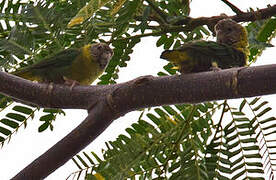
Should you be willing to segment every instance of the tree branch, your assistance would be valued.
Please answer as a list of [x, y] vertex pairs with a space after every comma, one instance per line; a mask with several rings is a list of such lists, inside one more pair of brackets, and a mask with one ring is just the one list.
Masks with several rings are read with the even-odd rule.
[[149, 5], [150, 7], [151, 5], [151, 9], [152, 7], [154, 11], [162, 18], [163, 22], [165, 22], [166, 24], [167, 20], [167, 15], [160, 9], [159, 8], [159, 7], [154, 4], [155, 3], [151, 1], [153, 0], [146, 0], [146, 1]]
[[[237, 22], [243, 22], [254, 21], [264, 19], [266, 19], [274, 15], [276, 15], [276, 5], [273, 5], [273, 6], [258, 10], [259, 11], [254, 11], [240, 14], [232, 16], [228, 16], [228, 18], [230, 18], [236, 21]], [[225, 18], [225, 16], [213, 16], [211, 17], [203, 17], [195, 18], [187, 17], [189, 18], [184, 17], [181, 19], [175, 22], [174, 21], [174, 25], [186, 25], [185, 27], [185, 31], [189, 31], [199, 26], [206, 25], [210, 26], [217, 23], [220, 20]]]
[[[181, 17], [167, 18], [170, 24], [173, 24], [173, 26], [166, 25], [166, 26], [159, 27], [160, 30], [158, 32], [158, 26], [154, 27], [156, 31], [151, 33], [139, 34], [133, 37], [121, 38], [119, 38], [120, 40], [138, 38], [150, 36], [153, 36], [165, 34], [171, 32], [188, 32], [194, 30], [196, 27], [206, 25], [210, 28], [211, 31], [213, 31], [213, 28], [218, 21], [222, 19], [226, 18], [224, 14], [219, 16], [205, 17], [194, 18], [190, 17]], [[253, 21], [270, 18], [271, 17], [275, 15], [276, 15], [276, 5], [256, 11], [254, 11], [245, 13], [243, 12], [234, 16], [227, 16], [227, 18], [231, 18], [237, 22], [246, 22]], [[140, 19], [135, 19], [138, 20]], [[186, 26], [181, 26], [184, 25]]]
[[227, 0], [220, 0], [223, 2], [231, 8], [231, 10], [237, 14], [242, 14], [245, 12], [243, 12], [237, 7], [233, 4]]
[[[267, 66], [249, 67], [235, 68], [224, 70], [217, 72], [206, 72], [162, 77], [144, 76], [128, 82], [112, 85], [86, 86], [76, 86], [71, 91], [69, 87], [60, 85], [53, 85], [51, 92], [49, 94], [49, 84], [44, 84], [34, 83], [0, 71], [0, 92], [6, 95], [22, 101], [32, 103], [41, 107], [71, 109], [88, 109], [96, 103], [102, 100], [102, 97], [108, 97], [108, 103], [112, 108], [118, 112], [126, 112], [141, 108], [163, 105], [185, 103], [196, 103], [214, 100], [256, 96], [276, 93], [276, 88], [273, 83], [276, 71], [276, 65], [265, 65]], [[253, 85], [249, 83], [254, 82]]]
[[5, 95], [10, 96], [17, 101], [33, 105], [42, 107], [70, 109], [88, 109], [90, 105], [97, 101], [102, 94], [106, 93], [112, 89], [113, 85], [107, 86], [75, 86], [71, 91], [69, 86], [58, 85], [54, 84], [45, 84], [35, 83], [7, 73], [0, 71], [0, 80], [1, 84], [0, 88], [0, 92]]
[[[77, 87], [70, 93], [67, 87], [55, 86], [54, 91], [59, 91], [53, 94], [52, 101], [63, 93], [62, 89], [76, 98], [83, 98], [83, 92], [86, 92], [87, 98], [95, 98], [95, 94], [102, 94], [96, 100], [92, 101], [91, 109], [87, 118], [76, 128], [68, 135], [15, 176], [14, 179], [40, 179], [45, 177], [69, 160], [77, 153], [96, 138], [112, 121], [125, 114], [131, 111], [142, 108], [163, 105], [185, 103], [197, 103], [205, 101], [228, 99], [246, 97], [258, 96], [276, 93], [276, 64], [270, 65], [251, 67], [234, 68], [215, 72], [206, 72], [190, 74], [160, 77], [146, 76], [138, 78], [128, 82], [115, 85], [99, 86], [84, 86]], [[24, 101], [30, 101], [35, 104], [38, 101], [32, 97], [28, 98], [19, 94], [15, 96], [17, 91], [10, 90], [10, 92], [6, 89], [2, 87], [2, 82], [12, 79], [18, 80], [19, 79], [5, 73], [0, 73], [0, 79], [1, 83], [0, 92], [17, 98], [24, 97]], [[47, 85], [40, 85], [33, 83], [34, 85], [30, 87], [30, 82], [21, 80], [23, 82], [17, 81], [21, 87], [25, 87], [20, 84], [27, 84], [29, 91], [35, 92], [42, 87], [47, 87]], [[57, 100], [59, 105], [61, 107], [64, 102], [70, 102], [67, 100], [61, 102]], [[21, 94], [27, 93], [26, 89], [22, 89]], [[76, 108], [78, 106], [71, 103], [71, 106]], [[83, 104], [78, 107], [84, 108]], [[69, 107], [65, 103], [64, 107]], [[102, 93], [98, 92], [101, 88]], [[91, 97], [88, 92], [93, 94]], [[71, 96], [67, 98], [72, 100]], [[83, 103], [87, 103], [85, 99]]]

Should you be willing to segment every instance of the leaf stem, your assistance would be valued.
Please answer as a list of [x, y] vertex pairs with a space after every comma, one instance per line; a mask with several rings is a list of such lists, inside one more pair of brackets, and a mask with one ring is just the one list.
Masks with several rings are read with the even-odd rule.
[[217, 127], [215, 131], [215, 133], [212, 140], [211, 140], [210, 144], [212, 144], [218, 132], [220, 127], [221, 127], [222, 120], [225, 113], [227, 102], [227, 100], [224, 100], [223, 105], [223, 107], [219, 122], [218, 121]]
[[162, 18], [163, 23], [166, 23], [167, 21], [167, 15], [160, 9], [159, 8], [159, 7], [154, 4], [155, 3], [151, 1], [153, 0], [145, 0], [149, 5], [150, 6], [151, 6], [156, 13]]
[[167, 33], [166, 31], [157, 31], [159, 32], [148, 33], [140, 34], [128, 37], [115, 39], [112, 39], [109, 41], [105, 43], [111, 43], [118, 40], [127, 40], [139, 38], [151, 36], [157, 36]]

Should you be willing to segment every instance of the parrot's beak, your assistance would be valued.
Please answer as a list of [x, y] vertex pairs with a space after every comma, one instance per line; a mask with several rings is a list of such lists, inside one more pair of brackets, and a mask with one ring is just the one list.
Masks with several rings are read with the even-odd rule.
[[103, 58], [110, 59], [111, 59], [111, 58], [113, 55], [113, 53], [109, 52], [108, 53], [104, 53], [103, 56]]
[[113, 55], [113, 51], [106, 51], [108, 52], [104, 52], [101, 56], [100, 67], [104, 69], [112, 57]]

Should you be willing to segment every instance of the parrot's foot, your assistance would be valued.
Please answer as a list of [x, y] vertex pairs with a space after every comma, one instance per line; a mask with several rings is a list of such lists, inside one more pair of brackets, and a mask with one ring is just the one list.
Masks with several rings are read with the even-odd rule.
[[170, 69], [176, 70], [180, 70], [182, 68], [178, 66], [174, 66]]
[[210, 67], [210, 70], [216, 72], [222, 70], [221, 68], [217, 67]]
[[74, 89], [72, 88], [75, 87], [76, 85], [80, 85], [80, 83], [78, 81], [66, 78], [67, 77], [63, 77], [64, 81], [65, 81], [64, 84], [70, 86], [70, 90]]
[[133, 80], [135, 86], [139, 86], [149, 82], [149, 81], [153, 79], [153, 76], [149, 75], [144, 76], [140, 77], [139, 77]]
[[210, 68], [211, 71], [215, 71], [216, 72], [221, 70], [221, 68], [219, 68], [217, 63], [216, 62], [212, 62], [212, 66]]
[[51, 94], [53, 90], [54, 86], [54, 84], [55, 83], [51, 82], [47, 85], [47, 94]]

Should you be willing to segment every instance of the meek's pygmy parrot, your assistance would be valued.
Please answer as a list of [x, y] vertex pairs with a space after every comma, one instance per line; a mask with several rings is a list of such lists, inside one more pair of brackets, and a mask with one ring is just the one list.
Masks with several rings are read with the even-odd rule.
[[174, 50], [166, 50], [162, 52], [161, 57], [163, 59], [165, 59], [178, 66], [181, 73], [190, 73], [197, 72], [208, 71], [214, 68], [218, 68], [225, 69], [233, 67], [239, 67], [247, 65], [248, 47], [247, 32], [245, 28], [231, 19], [223, 19], [218, 22], [215, 26], [215, 30], [217, 39], [217, 42], [209, 41], [194, 41], [186, 43], [180, 47]]
[[84, 46], [80, 48], [71, 48], [62, 51], [58, 53], [51, 57], [41, 60], [38, 62], [31, 65], [18, 70], [11, 73], [17, 76], [33, 81], [49, 83], [52, 82], [58, 84], [68, 84], [74, 86], [75, 82], [81, 85], [89, 85], [103, 73], [105, 69], [113, 55], [113, 51], [107, 44], [101, 43], [97, 43], [95, 44], [89, 44]]

